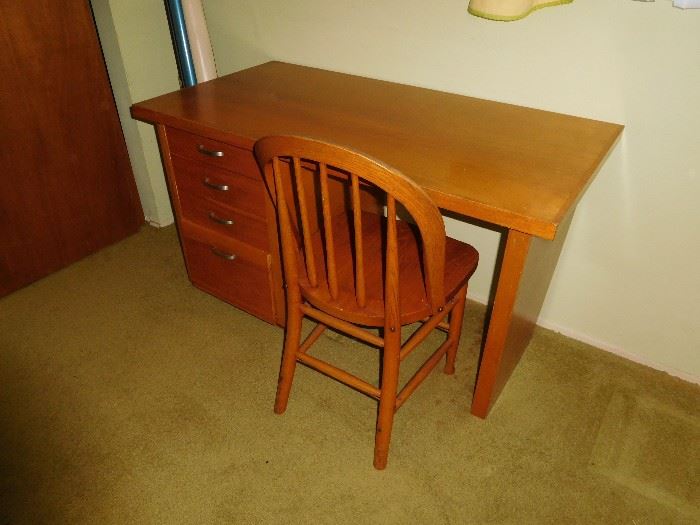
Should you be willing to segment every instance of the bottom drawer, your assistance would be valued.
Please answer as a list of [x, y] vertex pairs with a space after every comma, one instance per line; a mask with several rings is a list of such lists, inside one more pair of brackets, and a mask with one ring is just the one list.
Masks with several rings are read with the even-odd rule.
[[235, 253], [230, 247], [218, 246], [192, 238], [183, 237], [182, 241], [187, 261], [188, 271], [191, 280], [197, 287], [258, 317], [271, 323], [275, 322], [269, 270], [269, 256], [264, 257], [268, 264], [263, 264], [246, 254]]

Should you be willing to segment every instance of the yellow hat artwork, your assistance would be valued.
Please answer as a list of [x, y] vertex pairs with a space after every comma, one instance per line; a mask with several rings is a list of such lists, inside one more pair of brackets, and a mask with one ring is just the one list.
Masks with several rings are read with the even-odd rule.
[[574, 0], [470, 0], [468, 10], [472, 14], [476, 16], [492, 20], [503, 21], [513, 21], [523, 18], [534, 11], [541, 8], [551, 6], [570, 3]]

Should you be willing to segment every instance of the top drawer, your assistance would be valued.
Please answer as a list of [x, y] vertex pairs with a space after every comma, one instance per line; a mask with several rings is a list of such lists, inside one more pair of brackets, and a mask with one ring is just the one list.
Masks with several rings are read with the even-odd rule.
[[168, 127], [167, 132], [168, 142], [172, 154], [205, 163], [212, 166], [228, 170], [260, 180], [260, 172], [254, 157], [252, 151], [173, 128]]

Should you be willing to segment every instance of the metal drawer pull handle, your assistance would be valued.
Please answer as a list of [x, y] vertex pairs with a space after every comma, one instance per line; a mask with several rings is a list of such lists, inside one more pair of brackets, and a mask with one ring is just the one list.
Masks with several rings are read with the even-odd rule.
[[203, 184], [213, 189], [220, 191], [228, 191], [230, 187], [226, 184], [219, 184], [209, 181], [211, 180], [207, 177], [203, 180]]
[[208, 217], [213, 221], [223, 225], [233, 225], [234, 221], [229, 219], [225, 219], [218, 216], [217, 216], [215, 212], [209, 212]]
[[237, 256], [234, 254], [229, 254], [220, 250], [215, 247], [211, 246], [211, 252], [220, 257], [230, 261], [234, 260]]
[[224, 155], [224, 151], [210, 150], [206, 148], [201, 144], [199, 144], [197, 148], [200, 153], [211, 157], [223, 157]]

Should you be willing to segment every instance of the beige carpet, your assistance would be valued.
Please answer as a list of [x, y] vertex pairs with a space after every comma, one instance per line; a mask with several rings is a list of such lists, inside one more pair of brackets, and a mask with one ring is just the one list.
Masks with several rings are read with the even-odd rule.
[[[189, 286], [173, 229], [144, 228], [138, 235], [0, 300], [0, 525], [35, 524], [393, 523], [400, 524], [488, 524], [595, 523], [632, 525], [700, 523], [700, 388], [545, 330], [540, 329], [487, 421], [469, 416], [484, 307], [469, 304], [456, 374], [448, 377], [436, 371], [397, 414], [388, 469], [380, 473], [371, 468], [375, 402], [303, 367], [298, 372], [287, 414], [277, 417], [272, 410], [282, 336], [281, 330], [249, 316]], [[317, 350], [372, 378], [377, 360], [375, 351], [334, 336], [323, 336]]]

